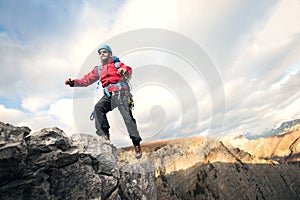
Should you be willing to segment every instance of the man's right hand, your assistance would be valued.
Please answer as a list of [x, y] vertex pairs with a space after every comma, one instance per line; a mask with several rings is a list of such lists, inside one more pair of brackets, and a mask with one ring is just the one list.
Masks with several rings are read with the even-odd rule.
[[74, 79], [69, 78], [65, 81], [65, 85], [69, 85], [71, 87], [75, 86], [74, 85]]

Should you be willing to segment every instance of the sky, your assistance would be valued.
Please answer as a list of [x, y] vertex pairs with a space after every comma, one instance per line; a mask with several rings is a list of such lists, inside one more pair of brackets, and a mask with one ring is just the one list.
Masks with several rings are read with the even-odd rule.
[[[25, 1], [9, 0], [0, 0], [0, 121], [18, 126], [29, 126], [33, 132], [46, 127], [59, 127], [69, 135], [80, 133], [95, 134], [94, 122], [88, 119], [94, 105], [103, 94], [94, 84], [86, 88], [70, 88], [64, 85], [64, 79], [81, 77], [100, 64], [96, 49], [102, 44], [108, 44], [123, 63], [133, 68], [133, 76], [131, 82], [135, 105], [134, 113], [143, 142], [179, 137], [187, 137], [200, 135], [220, 137], [231, 134], [259, 134], [266, 129], [278, 127], [282, 122], [300, 118], [300, 0], [264, 0], [257, 2], [250, 0], [239, 1], [235, 0], [213, 1], [195, 0], [114, 0], [110, 1], [94, 0], [50, 1], [29, 0]], [[111, 127], [111, 139], [118, 146], [132, 145], [117, 109], [108, 114]]]

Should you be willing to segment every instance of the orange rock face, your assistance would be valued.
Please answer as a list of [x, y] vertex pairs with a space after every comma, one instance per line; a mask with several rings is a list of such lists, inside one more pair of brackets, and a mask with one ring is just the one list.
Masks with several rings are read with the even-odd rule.
[[234, 147], [238, 148], [247, 152], [260, 158], [267, 159], [275, 160], [281, 162], [300, 162], [300, 126], [299, 124], [285, 130], [280, 135], [276, 135], [268, 138], [261, 138], [254, 140], [248, 140], [243, 137], [238, 137], [224, 138], [223, 140], [225, 144], [230, 144]]

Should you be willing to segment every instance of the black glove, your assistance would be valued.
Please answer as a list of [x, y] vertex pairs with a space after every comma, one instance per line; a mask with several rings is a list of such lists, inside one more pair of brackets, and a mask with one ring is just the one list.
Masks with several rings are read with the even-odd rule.
[[70, 78], [69, 78], [65, 81], [65, 85], [69, 85], [70, 87], [74, 87], [74, 80]]

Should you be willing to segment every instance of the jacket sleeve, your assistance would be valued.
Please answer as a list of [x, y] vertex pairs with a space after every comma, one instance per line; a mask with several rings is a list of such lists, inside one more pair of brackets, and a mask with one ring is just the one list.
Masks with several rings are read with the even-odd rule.
[[94, 83], [98, 80], [99, 80], [98, 69], [97, 65], [92, 71], [85, 75], [84, 76], [83, 78], [79, 79], [75, 79], [74, 82], [74, 87], [86, 87]]

